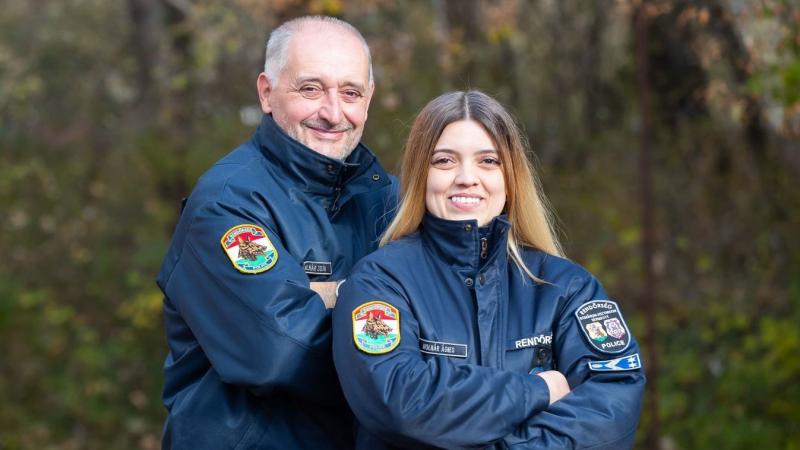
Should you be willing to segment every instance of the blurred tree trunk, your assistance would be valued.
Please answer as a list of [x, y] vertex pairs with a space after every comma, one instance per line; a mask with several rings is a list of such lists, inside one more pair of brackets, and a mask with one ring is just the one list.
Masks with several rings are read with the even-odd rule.
[[165, 114], [167, 118], [165, 124], [173, 145], [173, 175], [163, 180], [160, 189], [165, 199], [177, 202], [188, 195], [190, 187], [187, 177], [187, 158], [188, 148], [191, 144], [194, 120], [194, 69], [192, 49], [193, 37], [192, 33], [193, 29], [189, 21], [189, 5], [177, 0], [162, 0], [162, 7], [164, 8], [165, 26], [169, 41], [172, 58], [170, 81], [172, 88], [167, 98]]
[[710, 14], [709, 23], [710, 31], [718, 37], [724, 49], [722, 53], [727, 60], [737, 86], [745, 105], [742, 120], [746, 138], [751, 151], [758, 159], [763, 161], [766, 148], [767, 134], [763, 124], [762, 106], [756, 97], [745, 90], [747, 82], [751, 75], [751, 65], [750, 56], [742, 41], [730, 12], [717, 0], [709, 0], [709, 10]]
[[[599, 115], [601, 97], [600, 93], [602, 86], [598, 72], [602, 55], [603, 43], [603, 35], [607, 25], [608, 3], [603, 1], [595, 1], [590, 3], [591, 7], [591, 16], [589, 29], [585, 37], [584, 51], [580, 66], [582, 76], [585, 77], [583, 85], [584, 89], [584, 112], [583, 116], [588, 131], [592, 136], [601, 130]], [[587, 152], [583, 152], [584, 160]]]
[[131, 24], [130, 47], [137, 63], [135, 82], [136, 99], [134, 101], [135, 108], [139, 112], [137, 119], [153, 118], [152, 111], [156, 109], [152, 100], [158, 96], [154, 93], [154, 81], [153, 70], [157, 66], [158, 52], [158, 43], [156, 14], [157, 15], [156, 0], [128, 0], [128, 8]]
[[749, 51], [743, 43], [731, 13], [717, 0], [709, 0], [709, 29], [720, 41], [724, 49], [722, 53], [726, 58], [736, 84], [736, 91], [744, 106], [741, 120], [745, 141], [753, 159], [753, 164], [759, 184], [773, 216], [780, 221], [786, 220], [789, 214], [781, 201], [776, 196], [777, 188], [771, 180], [770, 174], [774, 172], [776, 164], [782, 164], [778, 161], [773, 161], [768, 153], [769, 146], [768, 133], [764, 124], [763, 107], [759, 99], [747, 90], [747, 84], [752, 75], [752, 63]]
[[651, 90], [648, 74], [649, 70], [648, 47], [650, 43], [648, 34], [647, 5], [646, 0], [640, 0], [636, 5], [634, 13], [635, 47], [635, 56], [640, 114], [640, 146], [639, 168], [641, 204], [642, 254], [642, 274], [643, 278], [641, 298], [646, 324], [646, 368], [648, 380], [646, 404], [650, 420], [646, 435], [646, 449], [659, 450], [659, 439], [658, 376], [659, 368], [658, 361], [656, 319], [658, 312], [656, 278], [654, 268], [654, 257], [655, 235], [653, 213], [654, 205], [652, 171], [652, 158], [653, 124], [651, 116]]
[[485, 34], [482, 28], [481, 3], [477, 0], [463, 0], [461, 1], [444, 1], [444, 10], [445, 28], [447, 32], [447, 50], [455, 54], [455, 63], [453, 73], [454, 78], [460, 81], [460, 86], [456, 86], [455, 89], [465, 89], [471, 87], [478, 78], [481, 71], [480, 64], [481, 59], [485, 57]]

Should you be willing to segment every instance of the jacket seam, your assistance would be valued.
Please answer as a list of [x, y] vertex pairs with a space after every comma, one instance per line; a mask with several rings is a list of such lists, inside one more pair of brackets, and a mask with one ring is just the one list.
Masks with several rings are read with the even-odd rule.
[[609, 440], [601, 443], [595, 444], [589, 447], [582, 447], [582, 449], [587, 450], [596, 449], [604, 447], [609, 445], [616, 444], [625, 440], [635, 433], [638, 427], [638, 423], [635, 425], [622, 436], [618, 438]]

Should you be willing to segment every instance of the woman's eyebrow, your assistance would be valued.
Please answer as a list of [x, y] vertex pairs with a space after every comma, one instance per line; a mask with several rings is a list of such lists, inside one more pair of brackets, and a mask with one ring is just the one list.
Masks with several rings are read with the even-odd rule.
[[[433, 150], [434, 153], [441, 152], [452, 154], [460, 153], [456, 151], [448, 148], [437, 148]], [[475, 152], [473, 153], [476, 154], [498, 153], [497, 150], [493, 149], [482, 149]]]

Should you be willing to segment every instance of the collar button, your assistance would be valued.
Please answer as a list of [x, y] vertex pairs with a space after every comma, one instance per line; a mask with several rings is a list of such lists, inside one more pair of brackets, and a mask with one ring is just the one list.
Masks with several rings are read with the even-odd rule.
[[464, 226], [464, 230], [469, 232], [470, 231], [472, 230], [472, 226], [471, 224], [467, 224]]
[[375, 181], [379, 181], [381, 178], [379, 174], [373, 174], [372, 176], [372, 180]]

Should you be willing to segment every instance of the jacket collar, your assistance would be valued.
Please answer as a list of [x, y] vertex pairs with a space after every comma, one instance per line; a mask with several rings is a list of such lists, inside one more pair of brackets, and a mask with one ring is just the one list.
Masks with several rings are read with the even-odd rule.
[[276, 124], [271, 115], [265, 114], [254, 138], [260, 149], [269, 163], [280, 167], [283, 173], [305, 192], [325, 197], [331, 197], [332, 213], [354, 195], [383, 187], [389, 184], [388, 176], [379, 164], [373, 153], [360, 142], [345, 161], [330, 158], [311, 149], [289, 136]]
[[[511, 226], [506, 216], [502, 215], [495, 217], [487, 226], [486, 232], [479, 230], [477, 220], [447, 220], [436, 217], [426, 212], [420, 228], [423, 241], [430, 248], [446, 263], [457, 268], [477, 270], [485, 264], [500, 257], [505, 258], [506, 254], [507, 233]], [[481, 257], [481, 242], [483, 236], [486, 240], [485, 258]]]

